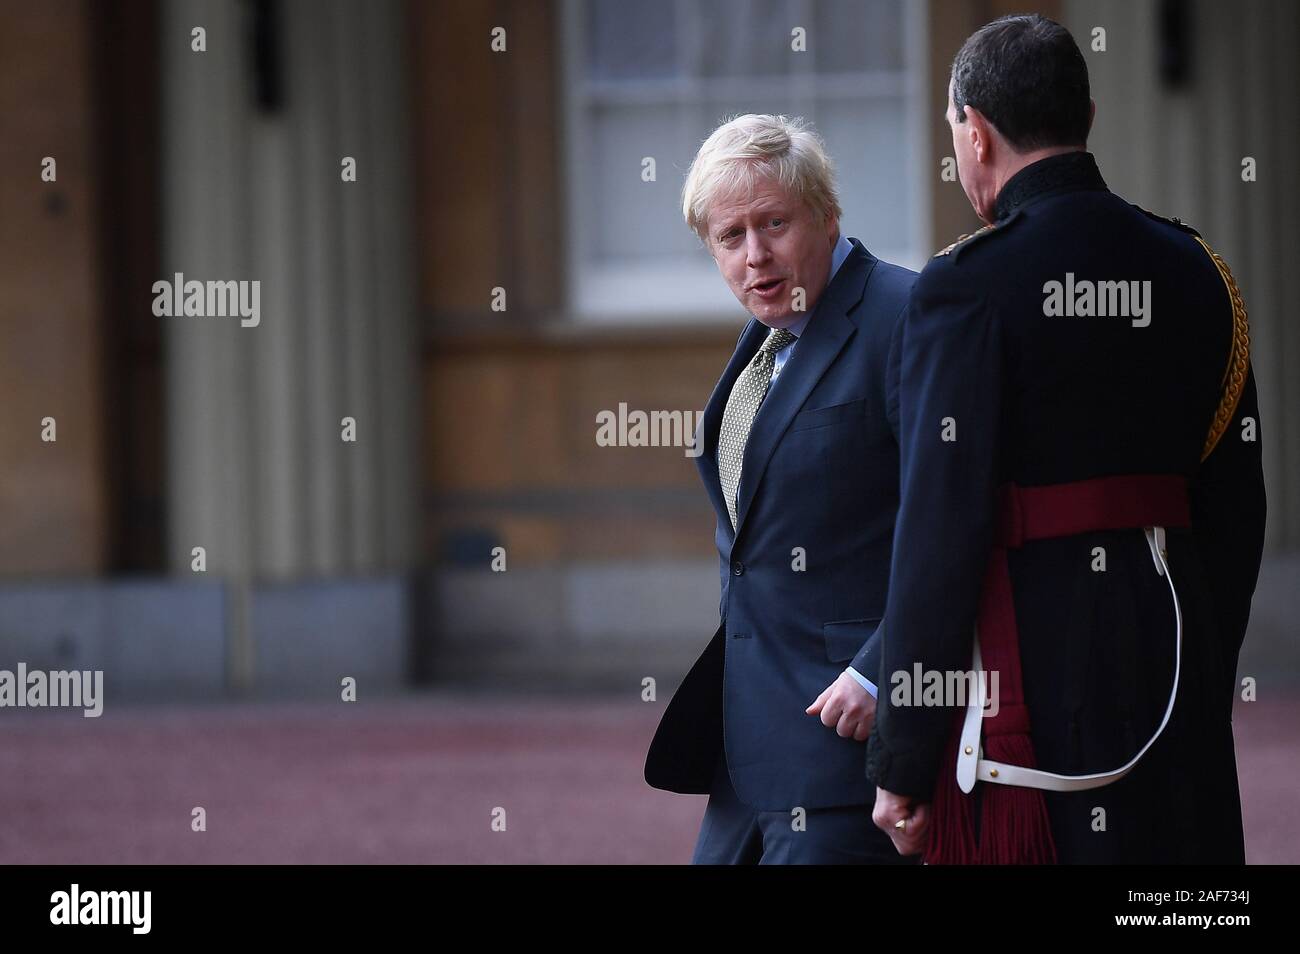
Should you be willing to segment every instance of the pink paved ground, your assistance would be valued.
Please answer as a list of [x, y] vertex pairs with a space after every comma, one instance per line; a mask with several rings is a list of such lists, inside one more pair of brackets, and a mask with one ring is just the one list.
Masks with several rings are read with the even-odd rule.
[[[351, 704], [236, 704], [111, 708], [97, 720], [66, 712], [0, 711], [0, 863], [682, 863], [689, 860], [705, 799], [652, 791], [641, 778], [644, 752], [664, 705], [596, 699], [536, 700], [440, 692], [394, 700]], [[1300, 701], [1239, 703], [1235, 721], [1249, 860], [1256, 863], [1300, 862]], [[192, 807], [207, 809], [207, 832], [190, 831]], [[506, 832], [490, 830], [492, 809], [506, 809]]]

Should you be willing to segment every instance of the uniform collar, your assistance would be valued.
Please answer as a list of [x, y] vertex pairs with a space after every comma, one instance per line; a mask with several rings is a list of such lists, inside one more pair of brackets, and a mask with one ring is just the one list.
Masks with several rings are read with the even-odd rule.
[[1042, 198], [1067, 192], [1087, 190], [1108, 190], [1091, 152], [1077, 151], [1050, 156], [1026, 166], [1009, 179], [998, 194], [995, 205], [995, 220], [1003, 220], [1022, 206]]

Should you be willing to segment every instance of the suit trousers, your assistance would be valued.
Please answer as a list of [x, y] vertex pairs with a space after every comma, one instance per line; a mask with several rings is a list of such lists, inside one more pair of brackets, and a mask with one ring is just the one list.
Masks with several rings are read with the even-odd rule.
[[807, 810], [803, 830], [795, 830], [792, 811], [758, 811], [741, 802], [734, 792], [724, 755], [719, 758], [692, 860], [696, 864], [918, 864], [921, 856], [901, 857], [890, 839], [871, 820], [872, 805], [867, 804]]

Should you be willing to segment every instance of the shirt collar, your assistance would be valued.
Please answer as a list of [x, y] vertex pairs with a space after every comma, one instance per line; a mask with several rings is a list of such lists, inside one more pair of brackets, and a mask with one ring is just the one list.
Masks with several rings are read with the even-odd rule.
[[[827, 285], [829, 285], [853, 249], [852, 243], [841, 233], [833, 250]], [[801, 336], [814, 312], [809, 311], [797, 322], [786, 329], [797, 337]]]

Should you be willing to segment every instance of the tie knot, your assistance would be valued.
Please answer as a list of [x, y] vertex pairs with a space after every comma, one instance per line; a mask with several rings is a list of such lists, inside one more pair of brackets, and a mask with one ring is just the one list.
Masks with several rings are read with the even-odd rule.
[[773, 354], [798, 339], [796, 335], [786, 329], [775, 328], [771, 330], [767, 338], [761, 346], [760, 351]]

